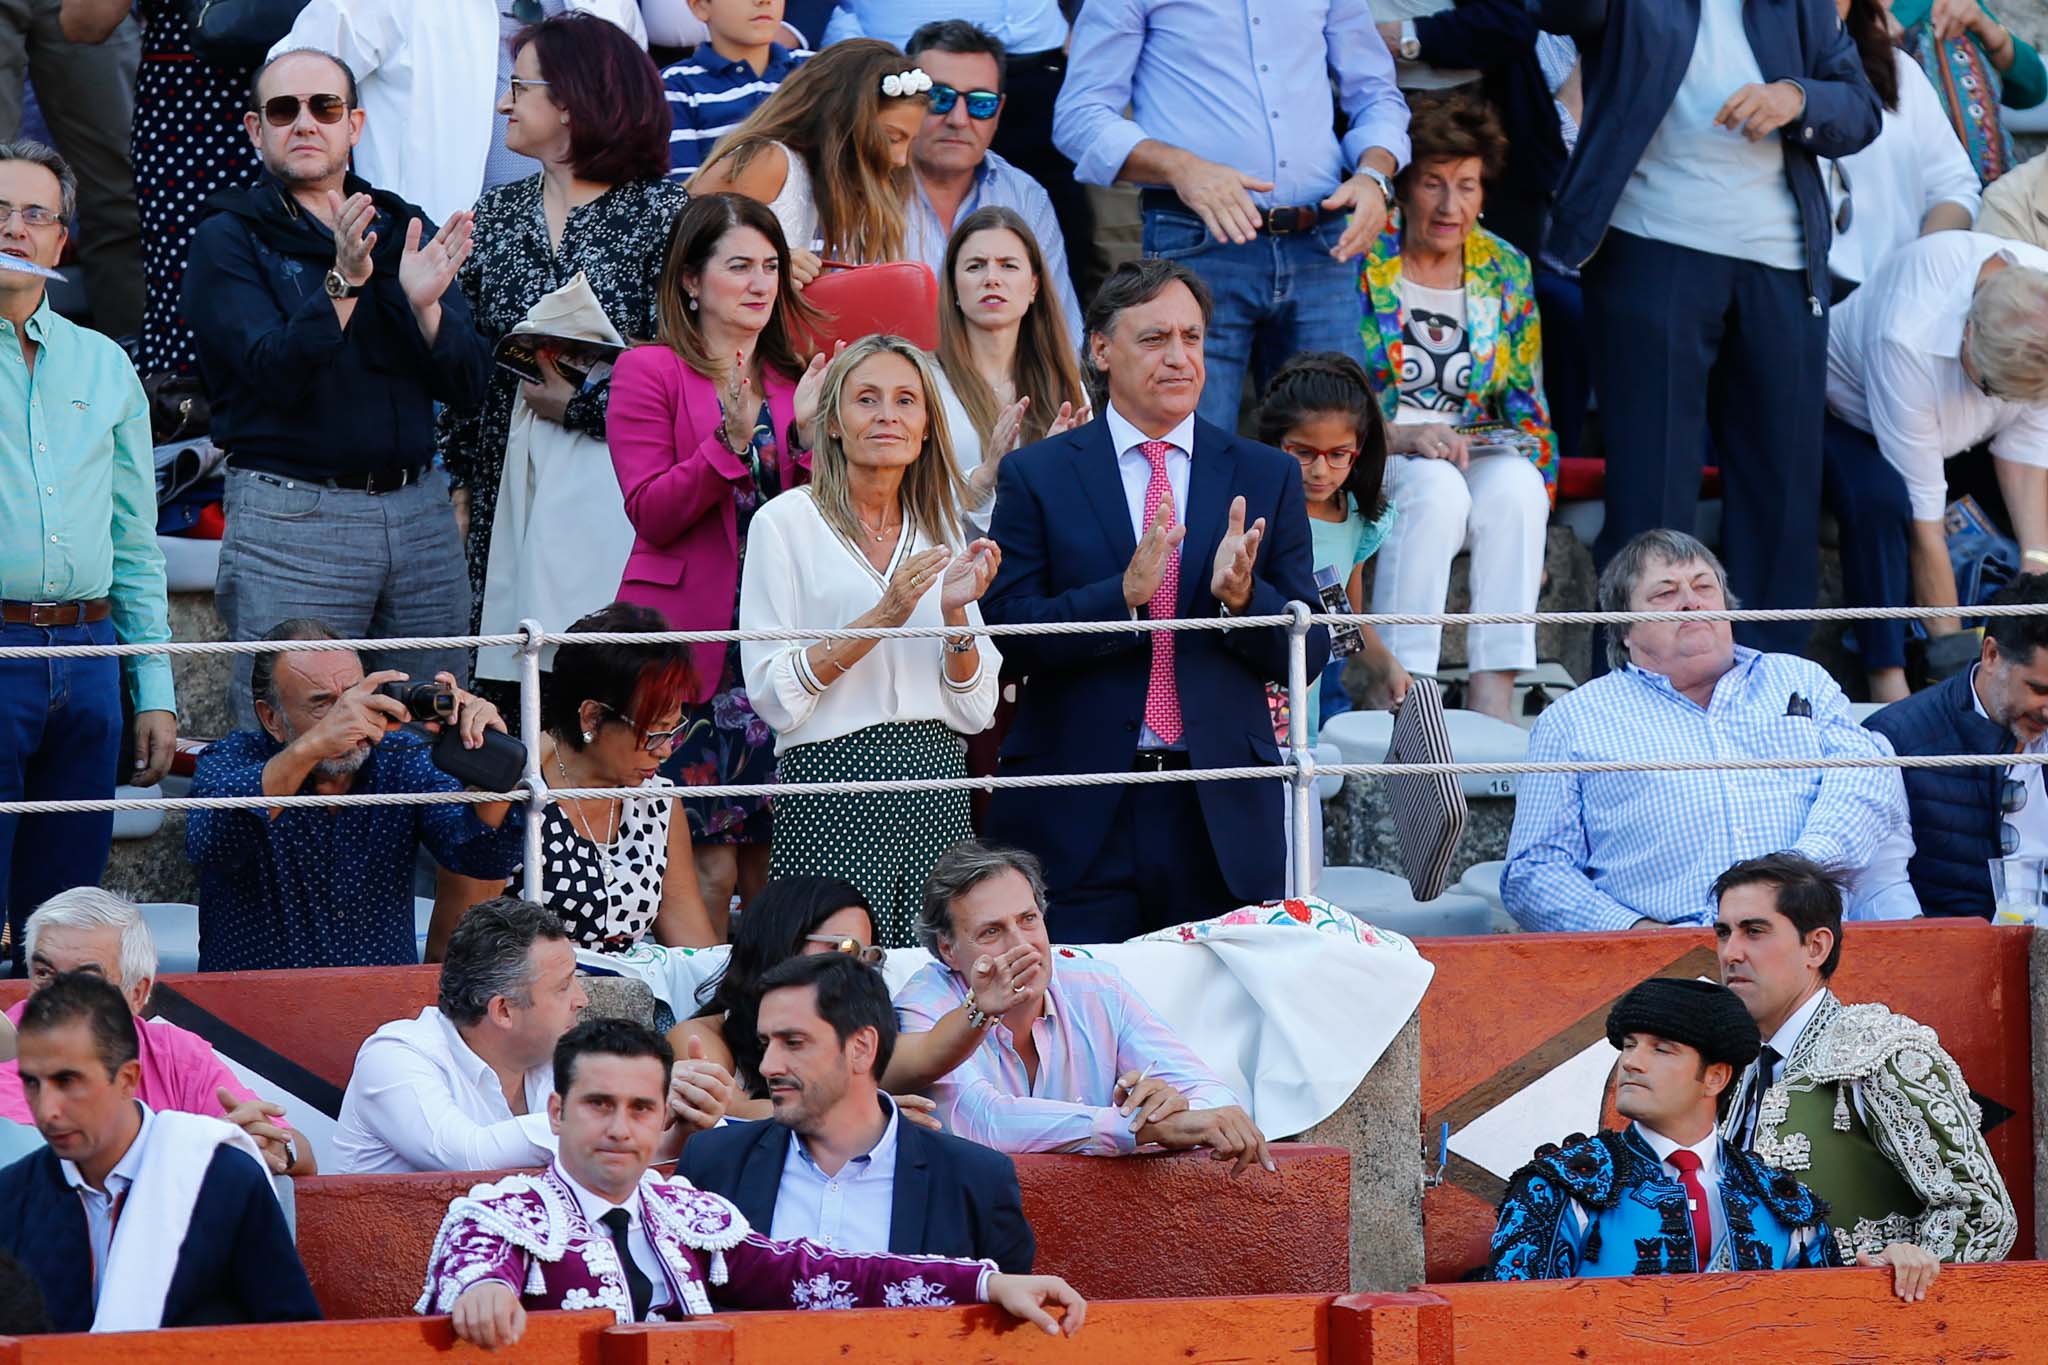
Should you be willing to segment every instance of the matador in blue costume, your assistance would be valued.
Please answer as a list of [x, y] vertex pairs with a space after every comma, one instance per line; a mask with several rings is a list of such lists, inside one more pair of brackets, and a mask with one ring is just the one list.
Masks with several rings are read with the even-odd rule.
[[1485, 1278], [1502, 1281], [1834, 1266], [1843, 1264], [1827, 1226], [1827, 1205], [1797, 1180], [1722, 1140], [1715, 1124], [1736, 1076], [1760, 1051], [1759, 1031], [1738, 997], [1724, 987], [1705, 981], [1653, 978], [1630, 990], [1609, 1013], [1606, 1036], [1621, 1051], [1615, 1107], [1632, 1122], [1624, 1131], [1570, 1136], [1562, 1147], [1547, 1144], [1513, 1177], [1502, 1205]]

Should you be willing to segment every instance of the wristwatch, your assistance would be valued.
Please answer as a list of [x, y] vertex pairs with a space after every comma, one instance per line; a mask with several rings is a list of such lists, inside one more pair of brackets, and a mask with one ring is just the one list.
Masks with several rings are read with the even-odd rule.
[[1399, 57], [1411, 61], [1418, 60], [1420, 53], [1420, 45], [1415, 23], [1413, 19], [1405, 19], [1400, 24]]
[[325, 274], [324, 284], [327, 295], [334, 299], [343, 299], [354, 298], [361, 294], [366, 285], [350, 284], [337, 269], [331, 269]]
[[1390, 178], [1375, 167], [1362, 163], [1357, 169], [1357, 173], [1366, 176], [1376, 184], [1382, 194], [1386, 209], [1391, 211], [1394, 206], [1396, 198], [1394, 186]]

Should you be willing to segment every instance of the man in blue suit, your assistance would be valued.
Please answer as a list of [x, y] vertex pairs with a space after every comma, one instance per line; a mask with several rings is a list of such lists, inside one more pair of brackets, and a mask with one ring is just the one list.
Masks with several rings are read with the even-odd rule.
[[[1106, 281], [1089, 308], [1085, 330], [1099, 419], [1008, 456], [1000, 468], [992, 532], [1003, 562], [982, 609], [993, 623], [1052, 623], [1281, 614], [1291, 600], [1315, 603], [1309, 527], [1297, 461], [1196, 418], [1204, 381], [1203, 341], [1213, 308], [1202, 279], [1175, 260], [1151, 259], [1123, 265]], [[1027, 681], [1001, 756], [1000, 775], [1233, 767], [1280, 761], [1264, 685], [1288, 681], [1288, 632], [1271, 628], [1003, 637], [1006, 659]], [[1036, 852], [1046, 866], [1053, 936], [1061, 942], [1106, 942], [1285, 894], [1282, 784], [1269, 780], [997, 791], [988, 810], [987, 834]], [[1317, 677], [1327, 654], [1327, 633], [1318, 627], [1308, 639], [1308, 677]]]
[[61, 974], [31, 997], [18, 1027], [18, 1061], [23, 1087], [46, 1146], [0, 1171], [0, 1249], [26, 1266], [41, 1290], [53, 1331], [65, 1332], [311, 1320], [321, 1316], [259, 1153], [244, 1132], [223, 1120], [173, 1112], [155, 1113], [135, 1098], [141, 1070], [134, 1016], [120, 991], [95, 973]]
[[761, 1071], [775, 1109], [773, 1119], [709, 1129], [689, 1138], [677, 1171], [694, 1185], [731, 1199], [757, 1231], [776, 1240], [803, 1238], [831, 1249], [992, 1260], [1006, 1274], [1030, 1273], [1036, 1242], [1024, 1214], [1013, 1160], [988, 1148], [907, 1122], [878, 1083], [895, 1045], [896, 1021], [886, 986], [875, 969], [839, 953], [791, 958], [764, 975], [757, 1026], [766, 1043]]

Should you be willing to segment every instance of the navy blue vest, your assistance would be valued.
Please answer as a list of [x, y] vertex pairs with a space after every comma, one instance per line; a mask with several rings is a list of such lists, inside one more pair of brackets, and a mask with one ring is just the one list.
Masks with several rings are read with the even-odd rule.
[[[1923, 911], [1927, 916], [1974, 916], [1989, 920], [1993, 910], [1988, 861], [1999, 856], [1999, 794], [2003, 768], [1903, 769], [1915, 849], [1908, 874]], [[1864, 724], [1887, 738], [1899, 755], [2014, 753], [2015, 737], [1975, 710], [1971, 669], [1876, 712]]]

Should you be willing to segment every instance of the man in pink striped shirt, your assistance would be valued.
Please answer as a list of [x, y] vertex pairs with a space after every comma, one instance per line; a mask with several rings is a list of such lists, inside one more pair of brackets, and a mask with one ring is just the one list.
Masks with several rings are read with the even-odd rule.
[[[940, 961], [924, 967], [895, 998], [899, 1024], [905, 1032], [926, 1031], [964, 1003], [979, 1039], [956, 1069], [929, 1088], [949, 1131], [1001, 1151], [1124, 1155], [1146, 1146], [1210, 1149], [1215, 1159], [1235, 1161], [1233, 1176], [1256, 1164], [1275, 1170], [1266, 1140], [1230, 1091], [1110, 964], [1051, 947], [1045, 925], [1043, 880], [1037, 858], [1023, 851], [964, 840], [942, 855], [926, 882], [919, 936]], [[1034, 975], [1020, 969], [1010, 1005], [998, 1016], [983, 1015], [965, 985], [970, 972], [1026, 944], [1049, 969]]]
[[[122, 897], [96, 887], [78, 887], [55, 895], [27, 919], [25, 944], [32, 994], [60, 972], [86, 971], [101, 975], [122, 992], [135, 1014], [142, 1074], [136, 1097], [151, 1108], [227, 1118], [254, 1138], [273, 1174], [310, 1175], [316, 1170], [311, 1142], [284, 1124], [284, 1110], [255, 1096], [200, 1036], [167, 1021], [144, 1018], [142, 1014], [155, 983], [157, 960], [152, 937], [137, 908]], [[23, 1123], [33, 1122], [15, 1061], [0, 1063], [0, 1117]], [[9, 1023], [18, 1022], [27, 1004], [23, 1000], [5, 1012]]]

